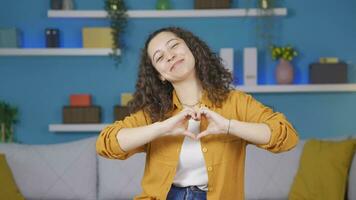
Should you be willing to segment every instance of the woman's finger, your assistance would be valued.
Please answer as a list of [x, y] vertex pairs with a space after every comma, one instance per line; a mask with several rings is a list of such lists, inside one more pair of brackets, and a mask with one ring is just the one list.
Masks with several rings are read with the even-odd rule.
[[189, 131], [185, 130], [182, 134], [191, 138], [195, 140], [196, 140], [196, 138], [195, 134], [194, 134]]
[[204, 116], [208, 119], [212, 118], [211, 117], [210, 111], [211, 112], [208, 108], [202, 108], [199, 113], [200, 113], [200, 117], [203, 116]]
[[192, 111], [188, 109], [186, 109], [182, 110], [178, 115], [174, 116], [179, 119], [178, 120], [190, 119], [189, 118], [191, 117], [191, 113]]
[[205, 136], [210, 134], [209, 130], [206, 130], [202, 132], [197, 135], [196, 138], [197, 140]]

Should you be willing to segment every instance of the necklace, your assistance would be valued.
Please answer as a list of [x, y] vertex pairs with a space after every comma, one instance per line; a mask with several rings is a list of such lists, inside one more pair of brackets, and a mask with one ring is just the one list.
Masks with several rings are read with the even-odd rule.
[[192, 104], [188, 104], [180, 103], [183, 105], [188, 107], [192, 107], [190, 108], [194, 107], [200, 103], [200, 101], [197, 102], [197, 103], [190, 105]]

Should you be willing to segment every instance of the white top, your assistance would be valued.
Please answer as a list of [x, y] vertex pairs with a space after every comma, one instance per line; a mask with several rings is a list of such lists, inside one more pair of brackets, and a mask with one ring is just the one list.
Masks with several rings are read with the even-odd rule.
[[[201, 149], [201, 145], [200, 140], [194, 140], [186, 136], [183, 143], [180, 154], [178, 167], [175, 178], [174, 177], [173, 185], [180, 187], [193, 186], [197, 186], [201, 189], [207, 191], [208, 178], [206, 170], [205, 161]], [[188, 123], [188, 130], [193, 133], [196, 134], [200, 133], [200, 121], [197, 121], [190, 119]]]

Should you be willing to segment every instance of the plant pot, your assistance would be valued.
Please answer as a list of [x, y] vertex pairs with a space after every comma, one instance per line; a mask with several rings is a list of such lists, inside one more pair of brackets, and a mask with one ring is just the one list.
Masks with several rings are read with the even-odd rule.
[[156, 7], [157, 10], [166, 10], [170, 9], [170, 1], [168, 0], [157, 0]]
[[1, 123], [0, 126], [1, 139], [0, 142], [1, 142], [5, 143], [6, 141], [6, 136], [5, 127], [5, 123]]
[[270, 8], [270, 4], [269, 0], [260, 0], [259, 3], [259, 7], [263, 9], [269, 9]]
[[294, 75], [294, 70], [293, 66], [289, 61], [282, 59], [280, 59], [278, 64], [277, 65], [275, 70], [275, 74], [276, 80], [278, 84], [291, 84], [293, 83]]

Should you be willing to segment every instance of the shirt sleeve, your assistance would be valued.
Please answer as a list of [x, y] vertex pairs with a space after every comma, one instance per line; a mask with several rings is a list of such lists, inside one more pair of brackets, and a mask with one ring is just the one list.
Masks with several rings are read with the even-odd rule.
[[267, 150], [275, 153], [280, 152], [287, 151], [295, 147], [299, 140], [298, 135], [296, 131], [292, 125], [287, 119], [284, 114], [279, 112], [275, 112], [269, 107], [264, 105], [252, 97], [251, 95], [241, 92], [237, 101], [238, 116], [242, 116], [243, 121], [255, 123], [264, 123], [270, 127], [271, 133], [270, 141], [266, 144], [256, 144], [256, 146]]
[[114, 122], [114, 123], [104, 128], [99, 135], [96, 142], [96, 150], [99, 155], [106, 158], [113, 159], [117, 159], [124, 160], [128, 158], [132, 155], [136, 153], [142, 152], [146, 152], [147, 144], [138, 147], [129, 151], [124, 151], [120, 146], [117, 137], [119, 130], [123, 128], [133, 128], [148, 125], [149, 121], [147, 118], [145, 113], [142, 110], [128, 116], [123, 120]]

